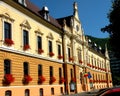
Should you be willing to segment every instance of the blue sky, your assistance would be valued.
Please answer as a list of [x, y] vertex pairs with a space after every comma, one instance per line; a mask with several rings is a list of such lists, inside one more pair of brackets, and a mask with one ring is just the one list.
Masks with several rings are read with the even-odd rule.
[[111, 0], [75, 0], [77, 1], [73, 0], [29, 0], [31, 1], [40, 8], [44, 7], [42, 6], [47, 6], [50, 12], [50, 15], [55, 18], [59, 18], [71, 15], [73, 14], [73, 2], [77, 2], [78, 3], [79, 17], [82, 24], [82, 26], [84, 30], [85, 35], [90, 35], [95, 37], [102, 38], [109, 37], [109, 34], [108, 33], [104, 33], [100, 31], [100, 29], [108, 24], [109, 24], [109, 19], [108, 21], [107, 14], [108, 14], [111, 7]]

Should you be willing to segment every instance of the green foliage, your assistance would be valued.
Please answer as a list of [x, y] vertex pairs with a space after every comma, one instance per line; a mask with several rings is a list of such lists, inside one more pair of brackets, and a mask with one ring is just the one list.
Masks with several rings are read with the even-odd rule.
[[108, 50], [112, 50], [111, 49], [109, 42], [109, 38], [98, 38], [90, 36], [87, 35], [87, 36], [91, 41], [96, 43], [97, 45], [102, 47], [102, 49], [105, 49], [105, 44], [107, 44], [107, 46]]
[[112, 50], [113, 51], [114, 51], [116, 56], [119, 57], [120, 57], [120, 48], [119, 44], [120, 38], [120, 0], [113, 0], [112, 5], [112, 7], [109, 14], [108, 13], [109, 24], [108, 25], [101, 29], [101, 31], [106, 32], [108, 32], [110, 35], [110, 39], [109, 39]]

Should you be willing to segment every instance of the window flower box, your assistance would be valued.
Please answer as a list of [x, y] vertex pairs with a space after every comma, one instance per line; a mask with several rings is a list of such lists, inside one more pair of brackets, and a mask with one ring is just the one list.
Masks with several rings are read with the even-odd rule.
[[71, 57], [70, 56], [69, 61], [73, 61], [75, 60]]
[[30, 49], [30, 45], [27, 44], [23, 46], [23, 50], [27, 50]]
[[83, 63], [82, 60], [79, 60], [79, 63]]
[[49, 54], [50, 57], [54, 56], [54, 54], [55, 53], [51, 52]]
[[96, 83], [100, 82], [98, 81], [100, 80], [96, 80]]
[[87, 66], [91, 67], [93, 66], [89, 63], [88, 62]]
[[56, 78], [52, 76], [51, 78], [50, 76], [50, 84], [54, 83], [56, 80]]
[[27, 84], [32, 81], [32, 79], [30, 75], [25, 75], [23, 79], [23, 83], [26, 84]]
[[12, 46], [14, 43], [12, 39], [6, 38], [4, 42], [7, 46]]
[[62, 59], [64, 57], [62, 55], [58, 55], [58, 59]]
[[86, 71], [84, 74], [84, 77], [88, 77], [88, 73]]
[[76, 79], [75, 78], [71, 78], [71, 82], [76, 82]]
[[64, 83], [65, 81], [64, 77], [61, 77], [60, 80], [60, 84]]
[[4, 77], [3, 83], [5, 84], [9, 84], [13, 82], [14, 82], [15, 79], [12, 74], [5, 74]]
[[99, 67], [95, 66], [95, 70], [96, 69]]
[[90, 79], [89, 82], [92, 83], [94, 81]]
[[39, 76], [38, 79], [38, 83], [42, 84], [45, 80], [46, 80], [44, 76]]
[[38, 53], [41, 54], [45, 51], [42, 49], [38, 49]]
[[89, 62], [88, 64], [87, 62], [87, 66], [90, 66]]

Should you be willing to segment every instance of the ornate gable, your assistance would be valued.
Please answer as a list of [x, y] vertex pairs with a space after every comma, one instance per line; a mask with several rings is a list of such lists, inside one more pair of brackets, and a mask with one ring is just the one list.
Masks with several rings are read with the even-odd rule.
[[28, 29], [31, 29], [31, 27], [28, 21], [26, 20], [21, 24], [19, 25]]

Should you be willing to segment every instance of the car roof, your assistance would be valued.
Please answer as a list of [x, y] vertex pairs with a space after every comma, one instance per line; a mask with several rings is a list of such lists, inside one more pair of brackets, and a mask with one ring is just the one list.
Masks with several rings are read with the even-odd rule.
[[120, 92], [120, 88], [113, 88], [111, 89], [106, 91], [105, 93], [108, 94], [116, 92]]

